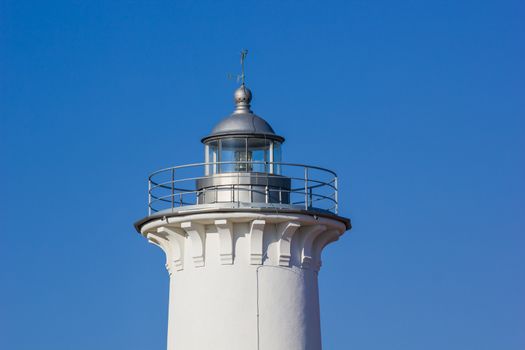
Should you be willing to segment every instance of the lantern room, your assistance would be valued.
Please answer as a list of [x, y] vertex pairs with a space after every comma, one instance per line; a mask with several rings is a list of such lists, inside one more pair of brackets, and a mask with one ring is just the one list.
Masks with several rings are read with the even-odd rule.
[[237, 172], [253, 172], [279, 174], [280, 170], [274, 163], [281, 163], [281, 146], [284, 141], [283, 137], [276, 135], [271, 126], [262, 118], [254, 114], [250, 109], [250, 104], [252, 96], [251, 92], [244, 84], [234, 92], [234, 98], [236, 109], [232, 114], [218, 123], [213, 129], [211, 134], [202, 139], [205, 146], [205, 162], [210, 164], [206, 169], [206, 175]]
[[271, 126], [263, 119], [252, 112], [250, 108], [252, 93], [243, 83], [234, 93], [235, 110], [232, 114], [218, 123], [213, 129], [211, 134], [202, 139], [205, 149], [205, 178], [197, 181], [197, 187], [203, 192], [199, 199], [199, 203], [212, 203], [224, 201], [230, 201], [278, 203], [288, 203], [289, 197], [290, 179], [280, 176], [281, 148], [284, 138], [276, 134]]

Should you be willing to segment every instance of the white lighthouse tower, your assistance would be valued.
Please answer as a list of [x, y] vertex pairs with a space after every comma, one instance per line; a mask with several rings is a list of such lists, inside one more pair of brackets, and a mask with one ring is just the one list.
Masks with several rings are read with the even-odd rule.
[[318, 276], [323, 248], [340, 237], [350, 227], [350, 220], [338, 215], [337, 178], [334, 172], [314, 166], [286, 163], [281, 161], [281, 147], [284, 141], [265, 120], [253, 113], [250, 108], [252, 95], [242, 79], [242, 84], [234, 93], [235, 109], [232, 114], [218, 123], [209, 135], [202, 139], [205, 162], [162, 169], [150, 175], [148, 215], [135, 224], [136, 229], [152, 243], [160, 247], [165, 253], [170, 282], [168, 337], [168, 350], [321, 350]]

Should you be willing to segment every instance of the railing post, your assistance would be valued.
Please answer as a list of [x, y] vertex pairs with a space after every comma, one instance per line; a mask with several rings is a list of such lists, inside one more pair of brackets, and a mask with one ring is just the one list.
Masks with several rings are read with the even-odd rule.
[[172, 213], [174, 210], [174, 192], [175, 170], [176, 169], [172, 168], [171, 175], [171, 207]]
[[152, 209], [151, 206], [151, 179], [148, 178], [148, 216], [151, 216]]
[[338, 214], [338, 179], [336, 175], [334, 178], [335, 196], [335, 214], [339, 215]]
[[306, 167], [304, 167], [304, 194], [305, 208], [307, 211], [309, 206], [308, 203], [308, 168]]

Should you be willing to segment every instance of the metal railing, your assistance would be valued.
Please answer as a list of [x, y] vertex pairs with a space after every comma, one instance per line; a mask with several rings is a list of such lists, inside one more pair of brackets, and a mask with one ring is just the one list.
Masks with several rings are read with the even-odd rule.
[[[213, 202], [206, 200], [205, 204], [230, 203], [255, 204], [275, 208], [287, 208], [291, 207], [309, 210], [316, 210], [327, 211], [338, 214], [338, 181], [336, 173], [330, 170], [319, 167], [300, 164], [244, 161], [242, 162], [218, 162], [189, 164], [162, 169], [151, 174], [148, 179], [148, 215], [170, 210], [174, 211], [182, 207], [203, 204], [203, 199], [210, 190], [214, 192]], [[217, 184], [207, 188], [199, 188], [197, 184], [203, 181], [211, 180], [220, 176], [221, 180], [226, 179], [227, 184]], [[243, 183], [241, 179], [247, 176], [258, 179], [257, 185]], [[285, 179], [290, 186], [274, 186], [275, 181]], [[260, 172], [254, 171], [231, 171], [231, 169], [264, 169]], [[220, 172], [222, 168], [227, 166], [230, 171]], [[205, 175], [209, 173], [212, 168], [216, 173]], [[273, 173], [267, 171], [273, 169]]]

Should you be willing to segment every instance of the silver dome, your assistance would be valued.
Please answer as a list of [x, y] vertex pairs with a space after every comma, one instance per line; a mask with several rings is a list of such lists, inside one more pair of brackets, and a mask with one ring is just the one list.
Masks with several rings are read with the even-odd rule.
[[235, 91], [234, 96], [236, 107], [235, 111], [229, 116], [220, 121], [212, 130], [212, 133], [202, 139], [203, 143], [210, 139], [223, 136], [259, 136], [283, 142], [284, 138], [276, 134], [270, 124], [260, 117], [254, 114], [250, 109], [250, 104], [252, 97], [251, 91], [243, 84]]

